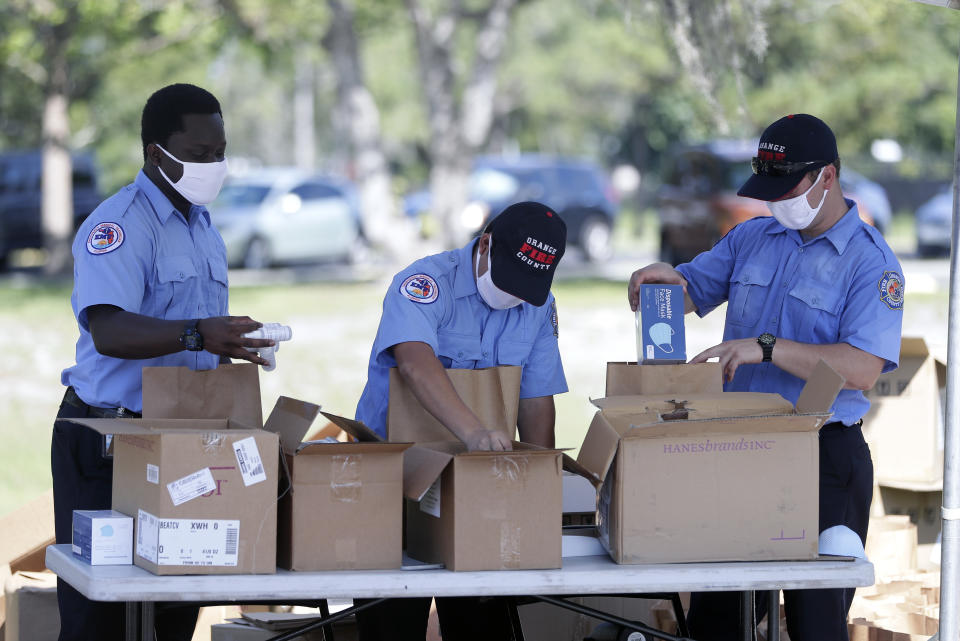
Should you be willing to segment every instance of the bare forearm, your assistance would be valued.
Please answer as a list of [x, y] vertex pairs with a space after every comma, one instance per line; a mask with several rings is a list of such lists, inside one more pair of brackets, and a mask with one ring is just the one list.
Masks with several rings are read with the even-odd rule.
[[884, 361], [876, 356], [844, 343], [821, 345], [802, 343], [778, 338], [772, 354], [772, 361], [777, 367], [804, 380], [809, 378], [818, 362], [822, 359], [847, 380], [844, 389], [853, 389], [866, 390], [871, 388], [882, 370]]
[[518, 426], [519, 436], [521, 441], [549, 448], [555, 447], [555, 406], [553, 396], [540, 397], [520, 399], [518, 418]]
[[158, 319], [125, 311], [115, 307], [99, 306], [88, 310], [89, 327], [97, 352], [110, 357], [126, 359], [141, 359], [152, 358], [182, 351], [185, 347], [178, 341], [184, 326], [183, 321]]

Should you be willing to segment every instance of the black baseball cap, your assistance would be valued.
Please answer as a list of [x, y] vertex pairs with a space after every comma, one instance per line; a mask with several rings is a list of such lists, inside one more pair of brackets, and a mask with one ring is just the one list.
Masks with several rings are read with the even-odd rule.
[[753, 174], [743, 185], [737, 193], [741, 196], [767, 201], [779, 199], [796, 187], [807, 173], [830, 164], [838, 158], [836, 139], [831, 129], [820, 119], [808, 114], [790, 114], [778, 120], [766, 128], [759, 141], [757, 155], [752, 162]]
[[491, 250], [490, 261], [491, 277], [496, 287], [535, 306], [542, 306], [548, 297], [556, 267], [564, 253], [566, 240], [566, 224], [559, 215], [545, 204], [529, 201], [510, 205], [488, 223], [484, 231], [491, 234]]

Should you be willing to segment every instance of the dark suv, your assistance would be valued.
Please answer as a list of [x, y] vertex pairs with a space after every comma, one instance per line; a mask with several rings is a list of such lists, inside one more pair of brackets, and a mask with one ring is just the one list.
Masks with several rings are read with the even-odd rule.
[[[0, 267], [5, 266], [11, 251], [27, 248], [41, 248], [43, 244], [41, 217], [42, 193], [41, 187], [42, 165], [42, 153], [37, 150], [0, 153]], [[88, 154], [76, 154], [72, 157], [73, 177], [74, 230], [98, 206], [102, 199], [97, 184], [97, 173], [92, 156]]]
[[[687, 262], [701, 252], [709, 249], [734, 226], [751, 218], [771, 215], [764, 202], [739, 196], [735, 193], [751, 174], [750, 160], [757, 150], [757, 140], [717, 140], [697, 145], [681, 146], [673, 150], [665, 165], [662, 185], [657, 195], [657, 206], [660, 224], [660, 260], [674, 264]], [[861, 218], [882, 230], [883, 215], [888, 219], [890, 208], [883, 187], [842, 166], [839, 179], [845, 196], [857, 202]]]
[[[533, 154], [522, 154], [518, 156], [479, 156], [474, 160], [469, 189], [469, 203], [461, 216], [461, 222], [470, 233], [477, 233], [492, 216], [496, 215], [512, 203], [529, 200], [540, 201], [556, 209], [567, 225], [567, 244], [579, 247], [588, 261], [600, 261], [608, 259], [612, 254], [612, 231], [618, 212], [618, 206], [604, 171], [594, 163], [584, 160]], [[405, 209], [408, 215], [415, 216], [429, 210], [429, 192], [421, 191], [409, 194], [405, 200]]]

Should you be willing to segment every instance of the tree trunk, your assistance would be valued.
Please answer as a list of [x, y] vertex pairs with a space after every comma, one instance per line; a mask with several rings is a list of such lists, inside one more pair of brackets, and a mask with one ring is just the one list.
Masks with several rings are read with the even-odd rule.
[[296, 56], [295, 69], [294, 104], [294, 132], [293, 140], [295, 164], [299, 168], [311, 171], [316, 167], [315, 103], [314, 65], [308, 51], [303, 46]]
[[358, 186], [363, 234], [368, 241], [396, 256], [410, 247], [402, 222], [397, 220], [387, 159], [383, 150], [378, 109], [372, 95], [366, 86], [354, 25], [354, 9], [350, 0], [327, 0], [333, 16], [330, 27], [322, 42], [333, 61], [337, 77], [337, 121], [345, 123], [353, 154], [354, 176]]
[[42, 204], [41, 215], [44, 244], [47, 254], [45, 272], [49, 275], [63, 275], [72, 272], [72, 259], [71, 248], [73, 233], [72, 163], [69, 149], [68, 86], [68, 72], [65, 48], [61, 41], [52, 43], [47, 49], [50, 63], [49, 77], [45, 90], [45, 100], [42, 124], [43, 147], [42, 154]]

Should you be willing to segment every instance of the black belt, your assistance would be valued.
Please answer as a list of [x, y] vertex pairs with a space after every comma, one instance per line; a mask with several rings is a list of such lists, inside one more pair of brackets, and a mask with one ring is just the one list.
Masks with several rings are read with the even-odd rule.
[[86, 412], [86, 416], [97, 418], [140, 418], [141, 414], [122, 407], [110, 408], [103, 408], [92, 406], [83, 401], [76, 393], [73, 387], [69, 386], [66, 391], [63, 400], [63, 402]]
[[863, 422], [861, 418], [855, 423], [849, 426], [839, 421], [831, 422], [823, 425], [820, 429], [821, 432], [826, 431], [837, 431], [850, 428], [860, 428]]

